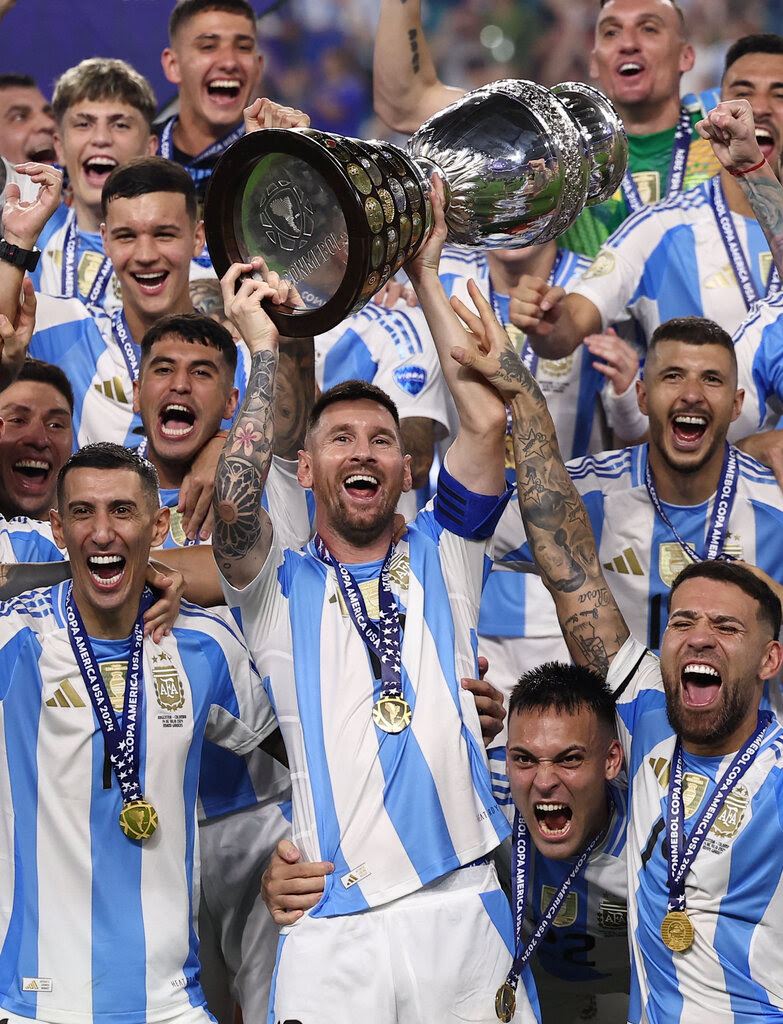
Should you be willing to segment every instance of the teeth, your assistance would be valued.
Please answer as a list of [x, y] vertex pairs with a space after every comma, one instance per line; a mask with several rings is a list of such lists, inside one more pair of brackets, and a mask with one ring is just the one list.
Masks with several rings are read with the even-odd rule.
[[137, 273], [133, 276], [138, 280], [144, 281], [151, 280], [149, 281], [156, 280], [164, 276], [165, 272], [163, 271], [156, 271], [158, 272], [142, 273]]
[[121, 556], [116, 556], [108, 555], [104, 556], [96, 555], [89, 558], [90, 563], [97, 565], [108, 565], [116, 563], [123, 563], [124, 561]]
[[220, 79], [218, 80], [214, 80], [209, 83], [209, 88], [238, 89], [242, 86], [238, 79]]
[[720, 679], [720, 674], [712, 666], [700, 663], [692, 663], [685, 666], [683, 670], [685, 672], [713, 677]]
[[674, 418], [674, 422], [690, 425], [706, 425], [706, 417], [700, 416], [679, 415]]
[[345, 483], [346, 485], [360, 482], [370, 483], [372, 485], [377, 485], [378, 481], [375, 477], [369, 475], [359, 474], [355, 474], [346, 478]]
[[551, 812], [568, 809], [568, 805], [563, 803], [537, 803], [535, 806], [537, 811], [546, 812]]
[[29, 460], [21, 460], [16, 463], [14, 468], [27, 468], [48, 471], [50, 468], [50, 464], [46, 461], [27, 459]]
[[179, 411], [183, 412], [187, 414], [191, 414], [191, 410], [187, 407], [183, 405], [179, 404], [171, 404], [165, 407], [165, 413]]
[[760, 126], [756, 126], [755, 131], [755, 135], [757, 139], [762, 139], [766, 141], [773, 141], [773, 137], [771, 133], [766, 129]]
[[632, 71], [639, 71], [643, 70], [642, 66], [637, 63], [633, 62], [627, 62], [622, 64], [619, 69], [621, 73]]

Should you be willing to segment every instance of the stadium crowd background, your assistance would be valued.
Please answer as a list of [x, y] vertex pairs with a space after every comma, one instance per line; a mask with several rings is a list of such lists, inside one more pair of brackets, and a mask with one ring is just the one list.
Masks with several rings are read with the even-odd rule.
[[[315, 127], [358, 137], [390, 136], [387, 128], [373, 116], [371, 94], [372, 49], [379, 4], [372, 0], [258, 0], [252, 5], [261, 17], [261, 50], [265, 58], [262, 94], [308, 112]], [[427, 0], [424, 6], [425, 29], [442, 81], [468, 89], [500, 77], [528, 78], [547, 85], [571, 79], [589, 81], [588, 66], [597, 6], [596, 0]], [[55, 78], [81, 59], [95, 55], [125, 58], [151, 81], [162, 108], [172, 99], [172, 88], [162, 75], [158, 54], [165, 39], [171, 0], [110, 0], [106, 5], [92, 0], [18, 0], [0, 27], [0, 66], [34, 76], [48, 96]], [[783, 32], [783, 6], [775, 0], [683, 0], [691, 39], [696, 51], [695, 69], [683, 78], [683, 92], [697, 92], [716, 86], [729, 42], [754, 32]], [[9, 1], [0, 0], [1, 10]]]

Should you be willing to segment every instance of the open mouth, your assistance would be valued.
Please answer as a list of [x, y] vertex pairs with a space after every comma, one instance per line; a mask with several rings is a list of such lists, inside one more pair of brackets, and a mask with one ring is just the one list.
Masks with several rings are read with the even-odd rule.
[[625, 78], [632, 78], [640, 74], [644, 71], [644, 67], [637, 62], [627, 61], [618, 66], [618, 73]]
[[34, 489], [43, 485], [46, 483], [52, 468], [51, 463], [43, 460], [29, 459], [24, 459], [16, 462], [13, 466], [13, 471], [15, 475], [21, 478], [20, 483], [26, 489]]
[[722, 683], [720, 673], [710, 665], [696, 662], [686, 664], [681, 673], [680, 683], [685, 705], [692, 708], [703, 708], [712, 705], [718, 697]]
[[171, 403], [164, 408], [159, 417], [158, 424], [158, 431], [163, 438], [177, 440], [189, 435], [195, 426], [196, 418], [195, 413], [186, 405]]
[[165, 270], [157, 270], [148, 272], [131, 274], [134, 280], [145, 294], [152, 295], [158, 295], [164, 288], [168, 278], [169, 272]]
[[221, 78], [209, 82], [207, 86], [207, 91], [210, 98], [220, 101], [233, 102], [239, 97], [241, 91], [242, 85], [240, 80], [233, 78]]
[[560, 838], [569, 832], [573, 811], [566, 803], [542, 802], [534, 805], [534, 811], [539, 830], [545, 838]]
[[43, 146], [30, 150], [27, 154], [28, 161], [43, 163], [56, 163], [56, 154], [53, 147], [51, 144]]
[[353, 474], [346, 478], [343, 485], [346, 491], [352, 496], [360, 499], [373, 497], [377, 492], [380, 486], [378, 479], [370, 474]]
[[680, 414], [672, 418], [673, 435], [676, 447], [683, 449], [690, 449], [698, 447], [707, 428], [707, 417], [697, 414]]
[[100, 587], [111, 587], [120, 581], [123, 576], [126, 562], [122, 556], [114, 555], [97, 555], [87, 558], [87, 565], [92, 578]]
[[113, 157], [102, 155], [97, 155], [90, 158], [83, 163], [83, 169], [86, 180], [93, 187], [102, 187], [109, 175], [117, 165], [117, 161]]
[[772, 133], [761, 125], [757, 125], [755, 131], [756, 140], [764, 158], [768, 160], [775, 148], [775, 141]]

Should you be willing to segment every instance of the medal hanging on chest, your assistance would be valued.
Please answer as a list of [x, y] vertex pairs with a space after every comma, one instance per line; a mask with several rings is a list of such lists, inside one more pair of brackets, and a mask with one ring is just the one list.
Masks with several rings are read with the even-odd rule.
[[152, 593], [145, 588], [132, 635], [123, 706], [123, 728], [121, 729], [89, 639], [73, 597], [72, 583], [66, 595], [65, 609], [69, 640], [100, 726], [111, 765], [122, 795], [123, 805], [119, 815], [119, 825], [125, 835], [134, 840], [144, 840], [153, 835], [158, 825], [158, 817], [153, 805], [143, 796], [139, 774], [139, 729], [143, 708], [143, 669], [142, 665], [143, 633], [143, 614], [152, 602]]
[[377, 628], [370, 619], [358, 584], [346, 566], [333, 558], [317, 533], [313, 543], [319, 559], [335, 568], [338, 583], [349, 615], [369, 650], [378, 658], [381, 666], [381, 692], [373, 706], [372, 717], [377, 728], [388, 734], [402, 733], [411, 724], [412, 710], [403, 693], [401, 666], [400, 622], [397, 606], [391, 589], [390, 566], [395, 546], [391, 544], [382, 566], [379, 581], [379, 600], [380, 616]]

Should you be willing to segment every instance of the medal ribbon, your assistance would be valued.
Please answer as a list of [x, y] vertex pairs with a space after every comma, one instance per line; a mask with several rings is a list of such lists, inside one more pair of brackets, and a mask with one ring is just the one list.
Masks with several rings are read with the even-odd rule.
[[[69, 213], [66, 223], [66, 230], [63, 246], [63, 254], [61, 288], [63, 296], [67, 298], [78, 297], [78, 275], [77, 271], [78, 245], [78, 235], [76, 225], [75, 212], [73, 208]], [[100, 305], [104, 295], [113, 270], [112, 262], [105, 255], [98, 270], [86, 299], [86, 305]]]
[[711, 827], [712, 822], [720, 811], [730, 791], [739, 781], [753, 762], [772, 719], [771, 712], [761, 710], [758, 717], [757, 732], [737, 754], [722, 779], [700, 819], [693, 827], [686, 848], [684, 833], [684, 809], [682, 793], [683, 757], [681, 741], [678, 737], [672, 761], [667, 812], [668, 856], [668, 878], [669, 892], [668, 911], [685, 911], [686, 904], [685, 889], [685, 877]]
[[137, 347], [133, 341], [123, 309], [115, 311], [112, 317], [112, 327], [114, 336], [119, 345], [124, 358], [131, 381], [135, 382], [138, 378], [139, 370], [139, 357], [136, 352]]
[[734, 561], [734, 557], [723, 552], [723, 546], [728, 529], [728, 524], [736, 493], [738, 483], [737, 460], [736, 450], [727, 444], [720, 479], [713, 506], [709, 530], [703, 554], [699, 555], [693, 546], [682, 538], [664, 510], [655, 486], [648, 458], [645, 469], [645, 484], [651, 501], [657, 513], [674, 535], [677, 541], [693, 561], [712, 560]]
[[123, 733], [112, 705], [91, 644], [73, 597], [73, 584], [70, 584], [66, 595], [65, 609], [69, 640], [100, 725], [112, 767], [125, 804], [143, 798], [139, 776], [138, 726], [142, 713], [143, 697], [141, 660], [143, 641], [143, 614], [152, 603], [152, 592], [145, 586], [133, 632], [126, 679], [123, 709]]
[[590, 842], [579, 857], [551, 901], [526, 946], [522, 949], [522, 931], [526, 905], [530, 866], [530, 841], [528, 829], [518, 810], [515, 811], [514, 828], [514, 840], [511, 869], [514, 889], [515, 943], [515, 956], [505, 983], [515, 989], [521, 972], [541, 942], [548, 929], [556, 917], [574, 882], [581, 872], [593, 851], [606, 838], [614, 810], [614, 799], [607, 789], [607, 797], [609, 804], [609, 818], [605, 826]]
[[375, 627], [368, 615], [363, 597], [356, 581], [346, 566], [332, 557], [320, 536], [316, 533], [313, 543], [319, 559], [336, 570], [337, 580], [350, 616], [366, 645], [379, 658], [382, 675], [382, 687], [379, 699], [403, 696], [400, 651], [400, 626], [398, 609], [392, 593], [389, 572], [394, 546], [392, 542], [382, 565], [379, 582], [379, 599], [380, 613], [379, 630]]
[[[720, 180], [720, 176], [716, 175], [709, 182], [711, 207], [735, 276], [742, 292], [747, 310], [760, 297], [751, 273], [747, 256], [740, 242], [732, 216], [727, 204]], [[781, 280], [774, 262], [768, 276], [766, 296], [777, 294], [781, 288]]]
[[[235, 142], [245, 134], [244, 122], [195, 156], [189, 158], [186, 166], [193, 167], [198, 167], [200, 163], [222, 154]], [[165, 125], [160, 135], [158, 153], [167, 159], [173, 160], [173, 144], [172, 137], [174, 124], [177, 118], [175, 114]]]
[[[690, 115], [685, 107], [681, 107], [680, 117], [675, 132], [665, 194], [667, 198], [682, 191], [692, 131]], [[629, 170], [626, 170], [621, 187], [627, 205], [631, 213], [637, 213], [644, 205], [635, 182]]]

